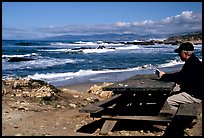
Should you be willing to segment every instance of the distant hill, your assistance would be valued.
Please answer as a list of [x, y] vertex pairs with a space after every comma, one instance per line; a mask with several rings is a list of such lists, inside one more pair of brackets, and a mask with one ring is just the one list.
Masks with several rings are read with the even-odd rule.
[[[143, 34], [97, 34], [93, 35], [65, 35], [57, 36], [46, 38], [43, 39], [52, 40], [64, 40], [81, 41], [125, 41], [142, 40], [147, 40], [151, 38], [151, 39], [154, 38], [161, 38], [160, 36], [153, 34], [141, 35]], [[167, 38], [169, 36], [162, 36], [163, 38]]]
[[181, 35], [177, 35], [170, 37], [164, 41], [173, 42], [174, 40], [174, 42], [178, 41], [176, 42], [185, 42], [189, 41], [195, 43], [202, 43], [202, 31], [198, 31], [200, 32], [193, 32]]
[[179, 42], [190, 41], [194, 41], [200, 43], [202, 43], [202, 31], [198, 31], [200, 32], [189, 32], [177, 34], [160, 35], [154, 34], [148, 34], [144, 35], [140, 34], [103, 34], [85, 35], [66, 35], [56, 36], [44, 38], [44, 40], [61, 40], [78, 41], [129, 41], [138, 40], [145, 41], [151, 39], [161, 39], [168, 38], [164, 41], [169, 42]]

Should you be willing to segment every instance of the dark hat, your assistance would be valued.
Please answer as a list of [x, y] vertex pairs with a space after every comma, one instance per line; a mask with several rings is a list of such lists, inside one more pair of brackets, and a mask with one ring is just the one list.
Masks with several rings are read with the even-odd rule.
[[186, 43], [182, 43], [179, 47], [180, 48], [175, 49], [174, 52], [179, 53], [183, 50], [188, 51], [193, 51], [194, 49], [194, 47], [191, 43], [187, 42]]

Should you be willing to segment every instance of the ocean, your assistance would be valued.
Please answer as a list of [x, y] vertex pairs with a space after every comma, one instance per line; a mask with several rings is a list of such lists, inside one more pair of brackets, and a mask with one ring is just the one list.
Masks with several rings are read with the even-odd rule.
[[[164, 71], [169, 72], [180, 70], [184, 62], [181, 61], [177, 53], [174, 53], [174, 49], [178, 47], [178, 45], [165, 44], [145, 45], [140, 45], [128, 44], [125, 42], [120, 42], [112, 41], [114, 42], [96, 41], [74, 41], [62, 40], [64, 41], [56, 40], [7, 40], [2, 40], [2, 78], [19, 77], [26, 77], [45, 81], [55, 86], [59, 86], [89, 82], [117, 82], [128, 78], [138, 74], [152, 74], [158, 68]], [[195, 54], [202, 62], [202, 45], [195, 45]]]

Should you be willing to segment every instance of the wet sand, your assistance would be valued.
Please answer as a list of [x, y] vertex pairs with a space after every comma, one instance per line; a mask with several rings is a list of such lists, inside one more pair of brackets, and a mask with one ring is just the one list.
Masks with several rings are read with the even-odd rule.
[[56, 88], [65, 89], [69, 89], [74, 90], [80, 92], [85, 92], [91, 88], [91, 86], [97, 85], [101, 85], [104, 83], [102, 82], [87, 82], [83, 83], [75, 84], [60, 86]]

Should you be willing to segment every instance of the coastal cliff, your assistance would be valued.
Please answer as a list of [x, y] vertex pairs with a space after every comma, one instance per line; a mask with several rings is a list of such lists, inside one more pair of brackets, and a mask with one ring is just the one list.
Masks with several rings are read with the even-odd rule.
[[177, 35], [170, 37], [164, 41], [167, 43], [168, 41], [169, 43], [172, 42], [178, 43], [185, 42], [190, 42], [194, 44], [202, 44], [202, 32], [192, 32], [187, 34], [181, 35]]

